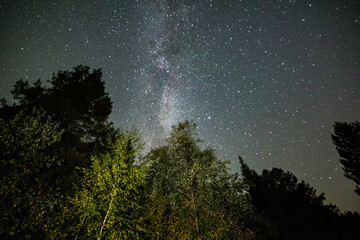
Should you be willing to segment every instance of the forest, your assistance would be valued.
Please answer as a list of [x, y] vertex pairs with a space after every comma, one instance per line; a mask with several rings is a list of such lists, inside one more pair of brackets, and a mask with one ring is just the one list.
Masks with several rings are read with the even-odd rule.
[[[189, 121], [182, 122], [172, 128], [172, 132], [163, 145], [144, 153], [143, 148], [144, 143], [137, 129], [117, 129], [109, 119], [112, 109], [112, 102], [105, 88], [101, 70], [79, 65], [68, 71], [58, 71], [45, 87], [39, 79], [31, 85], [28, 81], [18, 80], [11, 92], [16, 103], [10, 106], [4, 98], [0, 110], [0, 158], [1, 164], [0, 217], [0, 239], [7, 239], [257, 239], [280, 239], [359, 239], [360, 214], [353, 212], [342, 212], [334, 205], [325, 203], [325, 195], [317, 193], [315, 189], [290, 172], [277, 168], [256, 172], [239, 156], [240, 167], [235, 174], [231, 173], [228, 162], [218, 158], [214, 149], [202, 147], [195, 122]], [[345, 176], [354, 181], [356, 193], [360, 196], [360, 122], [335, 122], [332, 139], [339, 153]]]

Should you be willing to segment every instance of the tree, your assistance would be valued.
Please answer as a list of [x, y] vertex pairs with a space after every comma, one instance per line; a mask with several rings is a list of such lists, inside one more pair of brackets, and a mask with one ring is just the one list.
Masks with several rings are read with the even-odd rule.
[[[84, 153], [87, 154], [96, 152], [95, 150], [104, 146], [112, 129], [111, 125], [107, 120], [112, 108], [112, 104], [109, 95], [105, 91], [104, 81], [102, 79], [102, 74], [101, 69], [95, 69], [91, 72], [89, 67], [80, 65], [75, 67], [70, 71], [59, 71], [56, 75], [54, 74], [50, 83], [51, 87], [47, 88], [41, 85], [41, 80], [36, 81], [32, 87], [28, 81], [19, 80], [14, 86], [14, 88], [11, 92], [16, 100], [20, 103], [12, 106], [4, 105], [0, 110], [0, 117], [7, 119], [11, 118], [20, 111], [26, 109], [31, 109], [35, 107], [44, 109], [48, 116], [52, 117], [53, 121], [59, 123], [60, 127], [65, 130], [62, 141], [65, 148], [70, 149], [75, 146], [80, 154]], [[31, 114], [31, 112], [26, 113]]]
[[55, 144], [60, 140], [62, 132], [59, 128], [59, 125], [52, 122], [50, 118], [45, 116], [45, 112], [34, 108], [30, 116], [26, 115], [23, 110], [8, 122], [0, 118], [0, 147], [1, 177], [0, 182], [1, 186], [0, 193], [0, 213], [1, 217], [0, 226], [0, 233], [1, 239], [38, 239], [43, 237], [43, 230], [48, 227], [53, 206], [60, 196], [57, 190], [59, 182], [59, 178], [54, 177], [53, 170], [61, 165], [61, 159], [59, 159], [53, 154], [52, 150]]
[[[212, 149], [202, 150], [199, 146], [200, 141], [197, 137], [196, 124], [186, 121], [173, 127], [170, 137], [166, 141], [166, 145], [153, 150], [145, 157], [150, 164], [149, 175], [147, 181], [147, 192], [149, 199], [147, 206], [148, 239], [226, 239], [233, 238], [248, 239], [252, 238], [252, 232], [244, 227], [239, 219], [244, 218], [243, 213], [247, 207], [244, 189], [239, 189], [236, 181], [232, 182], [225, 162], [219, 160]], [[239, 210], [234, 213], [228, 212], [236, 208]]]
[[14, 88], [11, 92], [18, 103], [12, 106], [4, 105], [0, 109], [0, 117], [7, 121], [11, 120], [19, 111], [23, 111], [26, 115], [32, 115], [31, 109], [34, 107], [45, 110], [47, 117], [51, 117], [52, 121], [58, 124], [60, 129], [64, 129], [61, 139], [54, 144], [56, 154], [62, 161], [61, 167], [56, 169], [57, 177], [61, 179], [60, 192], [65, 196], [71, 195], [75, 194], [74, 186], [80, 183], [82, 172], [77, 170], [79, 168], [86, 168], [90, 166], [90, 160], [92, 155], [105, 151], [107, 140], [113, 136], [114, 132], [112, 124], [107, 120], [112, 108], [112, 104], [109, 95], [105, 91], [105, 87], [102, 75], [101, 69], [95, 69], [91, 71], [89, 67], [80, 65], [75, 67], [70, 71], [58, 71], [58, 73], [53, 75], [48, 87], [42, 86], [40, 79], [31, 86], [28, 81], [19, 80], [14, 86]]
[[243, 177], [249, 188], [249, 192], [254, 208], [265, 217], [268, 217], [272, 223], [272, 227], [275, 228], [277, 236], [269, 236], [265, 239], [335, 239], [344, 238], [345, 230], [339, 227], [339, 211], [334, 205], [324, 205], [325, 198], [324, 194], [317, 195], [315, 189], [303, 181], [299, 182], [295, 175], [278, 168], [274, 168], [271, 170], [263, 170], [261, 174], [256, 173], [255, 171], [249, 168], [242, 158], [239, 158]]
[[73, 224], [64, 224], [71, 227], [64, 232], [64, 226], [60, 226], [53, 233], [52, 238], [62, 238], [71, 237], [77, 239], [89, 239], [93, 238], [100, 239], [139, 239], [144, 229], [140, 213], [141, 187], [145, 184], [146, 169], [145, 165], [136, 164], [135, 160], [139, 156], [140, 149], [139, 139], [134, 131], [125, 133], [119, 130], [116, 134], [115, 142], [110, 143], [107, 151], [103, 154], [93, 156], [91, 160], [91, 168], [87, 169], [83, 169], [84, 175], [81, 187], [75, 197], [70, 200], [70, 204], [64, 208], [63, 219]]
[[342, 165], [345, 172], [345, 176], [355, 182], [356, 186], [355, 192], [360, 196], [360, 122], [356, 121], [351, 123], [341, 122], [336, 122], [334, 125], [334, 134], [332, 134], [332, 139], [341, 158], [340, 161]]

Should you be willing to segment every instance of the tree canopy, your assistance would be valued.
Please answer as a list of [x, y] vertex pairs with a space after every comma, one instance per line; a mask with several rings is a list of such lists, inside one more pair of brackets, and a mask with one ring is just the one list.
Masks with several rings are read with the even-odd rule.
[[[359, 213], [347, 212], [343, 214], [334, 205], [326, 204], [324, 194], [317, 194], [315, 189], [289, 172], [276, 168], [258, 173], [252, 169], [240, 157], [241, 175], [231, 172], [227, 161], [219, 159], [213, 149], [204, 147], [198, 136], [196, 123], [185, 121], [173, 127], [164, 144], [145, 154], [142, 149], [142, 139], [136, 130], [115, 130], [108, 118], [111, 111], [111, 100], [105, 89], [100, 70], [79, 65], [70, 71], [59, 71], [51, 80], [48, 87], [42, 86], [40, 79], [31, 85], [26, 81], [21, 80], [16, 83], [12, 92], [17, 103], [9, 107], [4, 99], [0, 112], [0, 239], [7, 239], [225, 239], [254, 239], [258, 240], [285, 239], [358, 239]], [[339, 152], [346, 176], [355, 181], [359, 190], [359, 122], [351, 123], [336, 123], [333, 138]]]
[[244, 186], [240, 180], [229, 173], [225, 162], [218, 159], [213, 150], [209, 149], [202, 150], [199, 145], [200, 141], [197, 137], [196, 124], [186, 121], [173, 127], [171, 134], [165, 145], [151, 151], [146, 158], [150, 165], [147, 190], [149, 198], [148, 209], [151, 233], [148, 238], [155, 239], [251, 239], [253, 235], [252, 231], [243, 224], [248, 209], [247, 196], [244, 192]]
[[98, 239], [139, 239], [144, 230], [143, 222], [140, 213], [141, 187], [144, 186], [147, 167], [144, 165], [135, 164], [135, 160], [139, 155], [141, 150], [137, 134], [133, 131], [125, 132], [118, 130], [115, 135], [115, 139], [108, 144], [106, 152], [92, 157], [91, 160], [91, 167], [83, 169], [84, 175], [81, 182], [81, 186], [75, 196], [70, 198], [68, 203], [64, 208], [61, 218], [62, 220], [50, 234], [53, 239], [62, 238], [91, 239], [95, 237]]
[[[35, 81], [31, 87], [28, 81], [20, 80], [14, 85], [14, 89], [11, 92], [18, 103], [11, 106], [4, 104], [0, 110], [0, 117], [4, 119], [10, 119], [21, 110], [31, 111], [34, 106], [43, 109], [47, 115], [52, 117], [53, 121], [59, 123], [60, 128], [65, 130], [62, 141], [66, 147], [77, 145], [77, 148], [80, 153], [87, 153], [91, 149], [97, 148], [106, 144], [106, 138], [110, 132], [111, 125], [107, 120], [111, 112], [112, 106], [111, 100], [109, 96], [105, 91], [105, 87], [101, 69], [95, 69], [91, 72], [89, 67], [81, 65], [74, 67], [72, 71], [58, 71], [58, 73], [53, 75], [52, 80], [49, 81], [50, 87], [46, 87], [42, 85], [40, 80]], [[92, 148], [84, 148], [87, 145]]]
[[0, 161], [1, 165], [0, 192], [0, 213], [1, 217], [0, 226], [0, 235], [2, 239], [24, 239], [37, 238], [41, 236], [41, 231], [48, 225], [49, 219], [49, 212], [57, 200], [60, 196], [57, 190], [59, 186], [59, 180], [54, 173], [54, 169], [57, 169], [62, 163], [53, 150], [55, 145], [60, 139], [63, 131], [59, 130], [59, 125], [52, 122], [50, 118], [46, 117], [44, 112], [34, 108], [31, 115], [27, 115], [22, 111], [18, 113], [9, 123], [0, 118]]
[[332, 135], [332, 139], [341, 158], [340, 161], [342, 165], [345, 172], [345, 176], [355, 182], [356, 186], [355, 192], [360, 196], [360, 122], [356, 121], [351, 123], [341, 122], [336, 122], [334, 125], [334, 134]]
[[356, 235], [356, 224], [360, 222], [359, 215], [355, 213], [352, 224], [345, 224], [341, 218], [348, 219], [353, 214], [345, 215], [341, 215], [339, 210], [333, 205], [329, 205], [325, 204], [325, 196], [323, 193], [318, 195], [313, 187], [303, 181], [299, 182], [295, 175], [291, 173], [278, 168], [274, 168], [270, 170], [263, 170], [261, 174], [257, 173], [246, 164], [243, 159], [239, 157], [241, 165], [241, 170], [244, 180], [248, 185], [252, 204], [256, 211], [261, 214], [264, 219], [268, 218], [271, 228], [265, 228], [269, 230], [274, 229], [274, 235], [268, 236], [269, 232], [261, 233], [265, 234], [264, 239], [348, 239], [353, 239]]

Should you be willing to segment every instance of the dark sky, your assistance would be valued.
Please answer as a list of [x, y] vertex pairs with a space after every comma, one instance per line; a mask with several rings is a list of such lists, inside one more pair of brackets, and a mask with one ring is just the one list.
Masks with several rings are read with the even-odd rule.
[[107, 89], [114, 103], [111, 118], [116, 126], [127, 127], [135, 126], [141, 130], [149, 149], [160, 144], [169, 132], [170, 126], [188, 118], [198, 124], [199, 131], [206, 144], [215, 148], [221, 158], [230, 160], [234, 171], [238, 170], [237, 155], [243, 156], [248, 164], [257, 170], [276, 166], [291, 171], [300, 179], [304, 179], [320, 192], [325, 192], [328, 201], [339, 206], [343, 210], [360, 210], [360, 197], [354, 194], [354, 183], [344, 177], [335, 148], [331, 141], [332, 126], [335, 121], [354, 121], [360, 119], [360, 1], [253, 0], [243, 1], [210, 0], [106, 1], [0, 0], [0, 96], [10, 97], [9, 92], [16, 81], [22, 78], [31, 82], [39, 78], [49, 80], [53, 72], [60, 70], [69, 70], [77, 64], [86, 64], [93, 68], [102, 68]]

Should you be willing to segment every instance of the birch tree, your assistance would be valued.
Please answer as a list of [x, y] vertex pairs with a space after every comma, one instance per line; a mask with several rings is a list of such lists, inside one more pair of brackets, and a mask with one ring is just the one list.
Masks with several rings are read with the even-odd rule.
[[[249, 239], [253, 236], [242, 225], [235, 221], [229, 227], [230, 214], [222, 205], [227, 192], [231, 192], [245, 202], [244, 189], [234, 192], [235, 188], [230, 187], [231, 183], [231, 177], [225, 162], [218, 159], [215, 155], [215, 151], [209, 148], [201, 149], [201, 142], [197, 136], [196, 124], [186, 121], [173, 127], [172, 132], [165, 145], [150, 152], [147, 156], [150, 166], [147, 189], [150, 198], [147, 208], [149, 223], [149, 239], [230, 239]], [[241, 202], [228, 199], [228, 204], [237, 204]], [[248, 205], [237, 205], [232, 208], [243, 209]], [[243, 217], [239, 214], [238, 218]]]
[[144, 229], [140, 212], [140, 190], [145, 181], [146, 167], [135, 162], [140, 150], [140, 140], [133, 131], [124, 133], [119, 130], [116, 135], [116, 140], [109, 146], [109, 150], [104, 154], [92, 157], [92, 164], [90, 169], [86, 170], [82, 189], [79, 193], [73, 200], [73, 205], [78, 211], [78, 223], [74, 229], [73, 236], [76, 239], [139, 239]]

